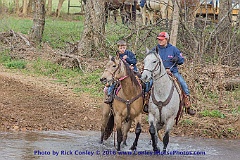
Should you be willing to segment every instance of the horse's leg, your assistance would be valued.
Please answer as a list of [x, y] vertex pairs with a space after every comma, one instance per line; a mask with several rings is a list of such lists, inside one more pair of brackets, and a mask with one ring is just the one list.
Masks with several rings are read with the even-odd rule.
[[140, 114], [135, 118], [136, 126], [135, 132], [136, 136], [135, 139], [133, 143], [133, 144], [130, 149], [132, 150], [136, 150], [136, 145], [137, 147], [139, 137], [142, 130], [141, 127], [141, 114]]
[[114, 19], [115, 24], [117, 24], [117, 17], [118, 11], [116, 10], [113, 11]]
[[169, 142], [169, 135], [170, 131], [172, 128], [175, 122], [175, 120], [173, 119], [175, 119], [173, 115], [172, 117], [167, 120], [165, 132], [163, 139], [163, 146], [164, 144], [163, 150], [165, 153], [168, 144]]
[[146, 25], [146, 6], [142, 7], [144, 8], [141, 8], [142, 17], [143, 25]]
[[116, 127], [117, 133], [117, 144], [118, 142], [117, 147], [117, 151], [120, 151], [120, 146], [123, 139], [122, 128], [121, 130], [122, 124], [121, 116], [117, 114], [115, 116]]
[[133, 16], [131, 14], [132, 10], [131, 5], [125, 5], [126, 18], [125, 23], [128, 24], [131, 22], [132, 18], [131, 16]]
[[155, 126], [156, 124], [154, 126], [154, 119], [155, 119], [152, 113], [149, 112], [149, 126], [150, 124], [149, 130], [151, 137], [152, 143], [153, 151], [159, 151], [159, 148], [157, 146], [157, 139]]
[[127, 139], [127, 135], [132, 123], [132, 120], [127, 121], [129, 122], [124, 123], [123, 128], [123, 144], [126, 145], [127, 145], [126, 141]]
[[167, 28], [167, 5], [165, 4], [160, 4], [160, 8], [162, 8], [160, 10], [162, 18], [162, 20], [166, 26]]
[[149, 14], [150, 24], [154, 24], [154, 11], [149, 11]]
[[103, 106], [102, 119], [101, 133], [101, 137], [100, 142], [102, 145], [104, 136], [106, 126], [108, 122], [109, 118], [110, 108], [110, 106], [106, 104]]
[[132, 6], [132, 14], [131, 12], [132, 16], [132, 21], [136, 22], [136, 13], [137, 1], [134, 1], [134, 4]]
[[105, 5], [105, 23], [107, 23], [108, 16], [109, 8], [108, 4], [106, 2]]
[[120, 13], [122, 21], [122, 24], [125, 24], [125, 9], [123, 5], [120, 7]]
[[156, 126], [158, 137], [160, 140], [161, 141], [163, 141], [163, 138], [161, 134], [161, 130], [163, 127], [164, 123], [161, 123], [159, 120], [156, 124]]

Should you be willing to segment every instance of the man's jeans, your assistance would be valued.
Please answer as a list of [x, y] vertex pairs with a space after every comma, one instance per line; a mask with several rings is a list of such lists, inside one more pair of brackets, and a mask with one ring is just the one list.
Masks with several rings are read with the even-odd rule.
[[189, 90], [186, 82], [180, 74], [179, 72], [175, 72], [177, 73], [173, 73], [173, 74], [178, 80], [181, 85], [181, 86], [183, 90], [186, 95], [190, 95], [190, 91]]

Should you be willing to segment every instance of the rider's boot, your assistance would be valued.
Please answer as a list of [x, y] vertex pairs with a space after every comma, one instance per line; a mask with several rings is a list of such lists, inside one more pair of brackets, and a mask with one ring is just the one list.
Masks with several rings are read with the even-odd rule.
[[146, 92], [148, 93], [145, 93], [144, 102], [144, 106], [143, 111], [146, 113], [148, 113], [148, 105], [150, 96], [150, 92]]
[[108, 95], [104, 102], [104, 103], [109, 104], [113, 102], [113, 94], [109, 94], [111, 95]]
[[189, 95], [185, 95], [184, 93], [184, 103], [186, 108], [186, 112], [190, 115], [195, 115], [196, 112], [189, 107], [191, 107], [190, 96]]

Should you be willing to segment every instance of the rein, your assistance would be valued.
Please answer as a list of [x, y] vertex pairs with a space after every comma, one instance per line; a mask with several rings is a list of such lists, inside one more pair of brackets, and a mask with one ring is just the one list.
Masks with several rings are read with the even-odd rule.
[[158, 70], [157, 66], [158, 68], [158, 65], [160, 69], [159, 73], [160, 77], [156, 78], [156, 80], [159, 79], [165, 75], [166, 75], [166, 71], [165, 73], [161, 75], [162, 70], [161, 72], [161, 65], [160, 67], [161, 62], [159, 58], [156, 54], [154, 54], [157, 58], [159, 60], [157, 64], [156, 65], [153, 70], [150, 70], [146, 68], [142, 69], [145, 70], [152, 73], [151, 74], [152, 77], [156, 77], [157, 75], [157, 74], [154, 76], [153, 73], [153, 72]]

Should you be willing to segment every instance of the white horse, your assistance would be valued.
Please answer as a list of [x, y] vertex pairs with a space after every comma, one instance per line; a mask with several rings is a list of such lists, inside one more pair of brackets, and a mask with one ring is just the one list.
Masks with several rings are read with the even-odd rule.
[[169, 77], [163, 65], [163, 63], [159, 55], [156, 46], [156, 50], [149, 51], [147, 48], [147, 54], [144, 60], [144, 70], [141, 78], [145, 83], [153, 79], [153, 86], [151, 92], [151, 96], [149, 102], [149, 122], [150, 128], [149, 126], [149, 131], [151, 135], [153, 150], [158, 152], [159, 148], [157, 146], [157, 138], [156, 134], [158, 133], [158, 136], [161, 140], [160, 128], [161, 130], [165, 124], [165, 133], [163, 139], [163, 145], [164, 145], [163, 149], [165, 152], [169, 141], [169, 135], [172, 128], [175, 122], [177, 123], [180, 117], [179, 116], [181, 113], [181, 108], [179, 112], [180, 101], [180, 97], [176, 88], [173, 82]]
[[139, 1], [141, 8], [142, 18], [144, 26], [146, 23], [146, 15], [148, 11], [149, 16], [149, 20], [152, 24], [154, 23], [153, 16], [154, 18], [154, 13], [155, 11], [160, 12], [161, 16], [162, 19], [167, 20], [172, 19], [173, 5], [172, 0], [139, 0]]

